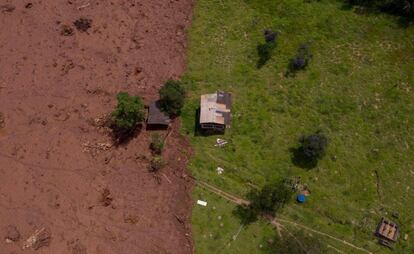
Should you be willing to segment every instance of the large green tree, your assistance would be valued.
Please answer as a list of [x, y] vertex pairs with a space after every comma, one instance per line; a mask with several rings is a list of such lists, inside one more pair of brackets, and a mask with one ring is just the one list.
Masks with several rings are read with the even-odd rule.
[[114, 127], [118, 130], [125, 131], [129, 131], [134, 130], [138, 123], [143, 121], [145, 116], [144, 109], [144, 105], [141, 98], [137, 96], [131, 96], [126, 92], [120, 92], [117, 96], [118, 103], [115, 109], [112, 113], [112, 120]]
[[170, 78], [160, 90], [159, 92], [161, 109], [166, 112], [171, 116], [175, 116], [179, 115], [184, 104], [185, 94], [185, 90], [183, 86], [181, 81], [175, 80], [171, 80]]

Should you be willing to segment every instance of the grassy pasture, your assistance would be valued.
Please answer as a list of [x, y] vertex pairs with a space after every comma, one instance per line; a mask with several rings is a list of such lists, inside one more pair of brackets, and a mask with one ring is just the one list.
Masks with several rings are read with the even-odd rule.
[[[190, 139], [195, 152], [188, 168], [194, 176], [231, 193], [244, 197], [255, 186], [260, 187], [277, 178], [299, 176], [310, 188], [312, 193], [307, 203], [299, 205], [292, 201], [279, 216], [335, 236], [376, 253], [392, 253], [388, 249], [378, 246], [372, 233], [381, 217], [390, 217], [402, 226], [402, 235], [393, 253], [414, 253], [414, 148], [414, 27], [401, 27], [395, 17], [377, 13], [362, 15], [344, 7], [339, 1], [327, 0], [306, 2], [299, 0], [198, 0], [194, 12], [194, 22], [190, 32], [190, 42], [188, 54], [188, 69], [184, 79], [188, 83], [189, 97], [183, 111], [183, 131]], [[267, 253], [267, 240], [275, 236], [275, 230], [264, 220], [242, 228], [236, 240], [231, 239], [240, 227], [240, 221], [233, 215], [234, 205], [200, 188], [195, 188], [194, 199], [206, 199], [209, 203], [207, 207], [194, 206], [193, 227], [197, 253]], [[218, 89], [233, 92], [233, 124], [224, 136], [231, 144], [221, 149], [213, 147], [217, 136], [194, 136], [195, 115], [200, 95]], [[318, 130], [323, 131], [329, 138], [327, 154], [315, 169], [305, 169], [293, 163], [291, 149], [298, 147], [298, 138], [304, 134], [310, 134]], [[263, 31], [267, 27], [279, 32], [279, 39], [272, 59], [260, 69], [255, 66], [258, 60], [256, 46], [263, 41]], [[305, 42], [310, 42], [313, 57], [307, 70], [298, 72], [295, 77], [284, 77], [289, 60], [295, 55], [298, 47]], [[313, 234], [330, 246], [346, 253], [360, 253], [338, 242]], [[220, 177], [215, 170], [220, 165], [225, 171]], [[294, 232], [295, 228], [287, 225], [286, 230]], [[398, 212], [399, 219], [392, 218], [394, 212]], [[402, 239], [406, 233], [409, 237], [408, 242]]]

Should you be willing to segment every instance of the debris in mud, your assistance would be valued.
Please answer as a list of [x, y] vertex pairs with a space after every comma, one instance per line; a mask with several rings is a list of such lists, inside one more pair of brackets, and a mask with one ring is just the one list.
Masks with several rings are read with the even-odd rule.
[[49, 246], [51, 239], [51, 233], [48, 229], [44, 228], [43, 228], [36, 230], [25, 242], [22, 249], [33, 248], [34, 250], [38, 250], [39, 248]]
[[26, 9], [29, 9], [33, 7], [33, 4], [31, 3], [27, 3], [25, 6]]
[[77, 239], [78, 240], [73, 240], [69, 242], [68, 243], [68, 247], [70, 251], [71, 254], [87, 254], [87, 248]]
[[14, 5], [8, 4], [3, 4], [5, 5], [0, 5], [0, 11], [3, 12], [12, 12], [14, 11], [16, 7]]
[[135, 225], [139, 222], [139, 218], [137, 216], [131, 215], [128, 215], [124, 216], [124, 222], [129, 224], [133, 224]]
[[62, 36], [72, 36], [74, 33], [73, 29], [69, 26], [67, 25], [63, 25], [61, 33]]
[[112, 199], [111, 194], [108, 188], [105, 188], [103, 191], [102, 195], [101, 196], [100, 202], [101, 202], [103, 206], [107, 207], [110, 206], [113, 200], [113, 197]]
[[65, 64], [63, 65], [61, 71], [62, 69], [63, 74], [61, 75], [65, 75], [69, 73], [69, 71], [75, 68], [75, 65], [72, 60], [67, 60]]
[[10, 225], [5, 228], [5, 237], [6, 242], [15, 242], [20, 240], [20, 235], [19, 231], [18, 231], [16, 226], [12, 225]]
[[0, 112], [0, 129], [5, 127], [5, 119], [3, 113]]
[[82, 32], [86, 32], [90, 27], [91, 29], [92, 20], [90, 19], [84, 18], [80, 18], [74, 22], [75, 27], [80, 31]]
[[83, 152], [87, 152], [93, 154], [91, 155], [96, 155], [100, 152], [103, 151], [107, 151], [111, 149], [113, 145], [110, 143], [97, 143], [93, 144], [88, 141], [87, 141], [83, 143], [82, 142]]

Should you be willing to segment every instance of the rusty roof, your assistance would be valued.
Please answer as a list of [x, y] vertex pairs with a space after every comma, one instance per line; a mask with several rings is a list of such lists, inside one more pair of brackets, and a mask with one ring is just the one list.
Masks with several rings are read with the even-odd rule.
[[205, 94], [201, 96], [200, 115], [200, 123], [213, 123], [226, 125], [230, 125], [231, 117], [231, 106], [232, 102], [230, 93], [222, 92], [221, 91], [211, 94]]

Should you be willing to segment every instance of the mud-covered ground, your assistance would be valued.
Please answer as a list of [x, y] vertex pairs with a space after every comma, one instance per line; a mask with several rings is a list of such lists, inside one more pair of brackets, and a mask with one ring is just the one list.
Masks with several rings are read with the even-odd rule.
[[[172, 133], [167, 138], [164, 156], [168, 164], [158, 175], [158, 180], [148, 169], [151, 156], [149, 148], [150, 132], [143, 130], [126, 145], [114, 147], [107, 129], [99, 127], [99, 118], [111, 111], [116, 103], [115, 95], [120, 91], [142, 96], [147, 103], [156, 98], [160, 87], [168, 78], [177, 78], [183, 73], [185, 65], [186, 31], [191, 21], [192, 0], [0, 0], [0, 203], [0, 253], [106, 254], [169, 253], [192, 253], [191, 231], [189, 225], [191, 210], [191, 181], [185, 171], [189, 151], [187, 143], [178, 133], [179, 123], [175, 120]], [[32, 247], [22, 250], [25, 241], [37, 230], [43, 230], [41, 234], [47, 239], [36, 251]]]

